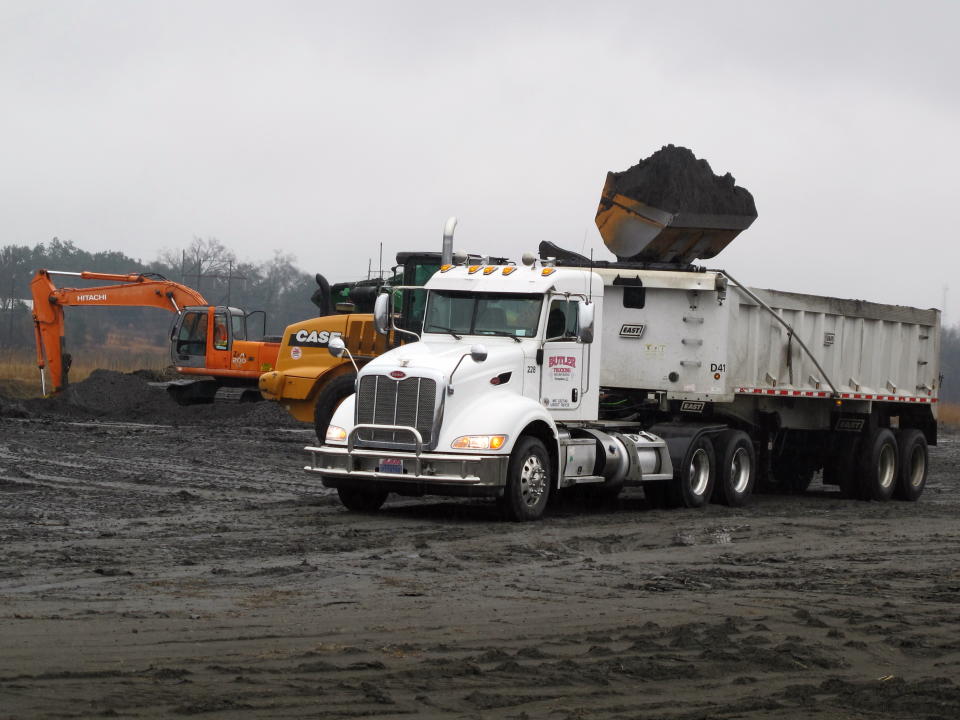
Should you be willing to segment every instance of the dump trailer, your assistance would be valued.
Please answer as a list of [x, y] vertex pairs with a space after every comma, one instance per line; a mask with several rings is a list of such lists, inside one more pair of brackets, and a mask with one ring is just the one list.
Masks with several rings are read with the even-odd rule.
[[[927, 447], [937, 442], [939, 311], [746, 287], [725, 270], [694, 267], [692, 260], [717, 254], [752, 218], [708, 216], [690, 224], [680, 213], [618, 201], [612, 222], [607, 184], [598, 211], [598, 228], [618, 260], [597, 262], [543, 244], [540, 259], [526, 254], [521, 265], [445, 264], [428, 283], [421, 341], [392, 349], [367, 363], [359, 373], [355, 391], [334, 413], [322, 445], [306, 447], [311, 462], [306, 466], [352, 510], [373, 511], [391, 494], [492, 497], [510, 520], [539, 519], [551, 493], [581, 486], [613, 498], [626, 486], [641, 486], [652, 504], [698, 508], [712, 501], [742, 505], [759, 485], [803, 491], [821, 469], [824, 483], [838, 485], [845, 496], [867, 500], [918, 499], [927, 478]], [[375, 311], [375, 325], [385, 330], [390, 320], [387, 295]], [[648, 232], [652, 220], [661, 232]]]

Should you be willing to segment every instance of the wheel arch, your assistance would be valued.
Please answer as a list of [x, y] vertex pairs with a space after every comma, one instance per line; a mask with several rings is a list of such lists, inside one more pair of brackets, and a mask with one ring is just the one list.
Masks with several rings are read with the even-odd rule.
[[557, 435], [554, 428], [545, 421], [537, 419], [528, 423], [519, 434], [518, 437], [531, 436], [537, 438], [543, 443], [547, 450], [550, 461], [551, 473], [551, 490], [557, 490], [560, 475], [559, 458], [559, 447]]

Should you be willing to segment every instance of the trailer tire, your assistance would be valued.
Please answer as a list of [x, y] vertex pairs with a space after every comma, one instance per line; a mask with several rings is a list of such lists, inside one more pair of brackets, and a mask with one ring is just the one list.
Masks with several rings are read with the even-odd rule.
[[337, 489], [339, 498], [342, 504], [348, 509], [355, 512], [365, 512], [370, 513], [378, 511], [382, 506], [387, 498], [388, 492], [384, 490], [376, 489], [367, 489], [345, 488], [341, 487]]
[[857, 469], [857, 476], [861, 500], [888, 501], [892, 496], [897, 482], [898, 468], [898, 449], [895, 434], [888, 428], [877, 428], [869, 434], [862, 448]]
[[748, 500], [755, 483], [756, 465], [756, 455], [751, 438], [745, 432], [737, 430], [727, 430], [715, 438], [713, 443], [717, 460], [716, 480], [712, 499], [731, 507], [744, 505]]
[[670, 504], [675, 507], [700, 508], [707, 506], [712, 494], [716, 471], [716, 460], [713, 445], [706, 435], [701, 434], [689, 445], [682, 464], [670, 486]]
[[506, 519], [519, 522], [536, 520], [542, 517], [549, 499], [551, 486], [550, 460], [545, 445], [537, 438], [529, 435], [520, 437], [509, 459], [507, 481], [503, 496], [498, 501], [500, 511]]
[[318, 395], [314, 412], [314, 422], [316, 435], [320, 444], [324, 443], [328, 426], [333, 415], [343, 400], [355, 392], [356, 373], [349, 373], [337, 377], [326, 383]]
[[899, 465], [894, 496], [899, 499], [909, 501], [916, 501], [923, 492], [927, 478], [929, 462], [928, 446], [925, 435], [919, 430], [914, 428], [908, 428], [900, 431], [897, 436], [899, 455]]

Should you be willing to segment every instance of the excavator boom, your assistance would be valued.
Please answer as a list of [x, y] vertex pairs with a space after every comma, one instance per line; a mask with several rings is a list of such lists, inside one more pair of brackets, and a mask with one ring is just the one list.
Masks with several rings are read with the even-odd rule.
[[[124, 306], [155, 307], [176, 313], [186, 306], [207, 305], [206, 300], [199, 292], [175, 282], [163, 278], [140, 274], [110, 274], [106, 273], [53, 271], [41, 269], [37, 271], [30, 283], [33, 305], [33, 315], [37, 353], [37, 363], [40, 371], [43, 394], [48, 394], [43, 369], [48, 371], [54, 393], [60, 391], [67, 385], [70, 359], [63, 349], [64, 328], [64, 306]], [[117, 284], [85, 288], [57, 288], [52, 281], [52, 275], [70, 276], [82, 279], [111, 281]]]

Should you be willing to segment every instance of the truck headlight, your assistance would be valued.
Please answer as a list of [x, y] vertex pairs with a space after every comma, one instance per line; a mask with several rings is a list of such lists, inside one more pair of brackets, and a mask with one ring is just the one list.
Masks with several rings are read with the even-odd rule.
[[458, 449], [485, 450], [485, 449], [496, 450], [500, 449], [505, 443], [508, 436], [504, 435], [470, 435], [456, 438], [451, 444], [451, 448]]
[[347, 433], [345, 429], [341, 427], [333, 425], [329, 425], [326, 431], [325, 438], [326, 442], [342, 443], [346, 441], [347, 437]]

